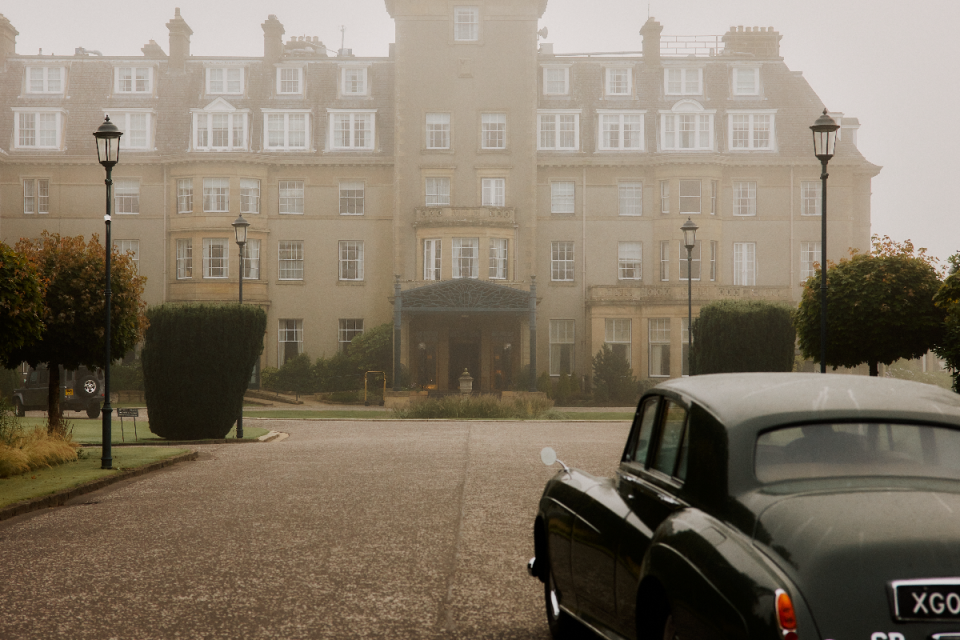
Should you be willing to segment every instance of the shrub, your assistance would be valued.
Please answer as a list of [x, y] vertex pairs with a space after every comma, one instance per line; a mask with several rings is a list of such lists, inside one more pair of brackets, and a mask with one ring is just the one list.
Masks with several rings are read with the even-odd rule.
[[546, 371], [542, 371], [537, 378], [537, 391], [541, 392], [546, 394], [548, 398], [553, 398], [553, 387], [551, 379], [549, 375]]
[[623, 354], [613, 351], [608, 344], [603, 344], [601, 348], [593, 358], [593, 379], [595, 400], [600, 403], [613, 403], [619, 405], [631, 405], [636, 402], [637, 392], [637, 383], [630, 366]]
[[341, 404], [356, 404], [361, 401], [360, 396], [362, 392], [355, 390], [351, 390], [349, 391], [341, 391], [331, 392], [323, 395], [325, 401]]
[[318, 390], [326, 392], [355, 390], [363, 387], [362, 375], [355, 362], [349, 357], [341, 353], [337, 353], [329, 358], [318, 358], [314, 365], [314, 373]]
[[115, 365], [111, 366], [111, 389], [114, 391], [143, 391], [143, 373], [140, 359], [128, 364]]
[[785, 306], [762, 301], [721, 300], [703, 306], [693, 325], [693, 374], [736, 372], [793, 371], [796, 335], [793, 323], [793, 310]]
[[553, 402], [542, 397], [529, 395], [503, 400], [493, 395], [449, 395], [440, 397], [415, 399], [406, 407], [396, 407], [393, 413], [400, 419], [433, 419], [440, 418], [463, 419], [534, 419], [543, 417], [553, 408]]
[[11, 369], [0, 369], [0, 398], [7, 399], [12, 398], [14, 390], [20, 387], [22, 383], [22, 379], [21, 375], [18, 371]]
[[240, 414], [245, 390], [256, 362], [263, 349], [263, 338], [266, 328], [266, 313], [258, 307], [235, 305], [192, 305], [188, 306], [162, 305], [148, 310], [149, 324], [141, 357], [144, 376], [145, 398], [150, 416], [150, 430], [161, 438], [190, 440], [225, 437]]
[[13, 413], [10, 404], [4, 399], [0, 399], [0, 478], [21, 474], [42, 467], [47, 467], [78, 459], [79, 445], [71, 440], [69, 433], [65, 436], [59, 433], [49, 433], [47, 429], [39, 428], [25, 433], [19, 421]]
[[278, 392], [281, 391], [279, 383], [279, 369], [272, 367], [266, 367], [261, 370], [261, 387], [266, 390]]
[[277, 384], [280, 390], [294, 392], [298, 400], [301, 395], [312, 393], [316, 388], [316, 384], [313, 367], [310, 358], [307, 354], [303, 353], [295, 357], [288, 359], [278, 371]]

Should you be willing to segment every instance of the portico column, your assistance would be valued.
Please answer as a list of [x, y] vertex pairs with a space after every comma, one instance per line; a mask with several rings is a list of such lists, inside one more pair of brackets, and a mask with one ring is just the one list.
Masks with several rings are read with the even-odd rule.
[[536, 276], [532, 274], [531, 281], [529, 303], [530, 346], [530, 392], [537, 392], [537, 353], [536, 330], [536, 285], [535, 280]]
[[402, 303], [400, 279], [400, 275], [395, 275], [394, 324], [394, 354], [393, 377], [393, 391], [400, 391], [401, 351], [402, 313]]

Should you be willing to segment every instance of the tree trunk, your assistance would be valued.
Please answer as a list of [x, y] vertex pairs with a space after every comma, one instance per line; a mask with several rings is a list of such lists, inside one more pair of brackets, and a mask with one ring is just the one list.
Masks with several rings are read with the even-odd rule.
[[48, 432], [52, 435], [58, 434], [64, 435], [65, 431], [59, 403], [60, 397], [60, 366], [55, 363], [48, 363], [49, 376], [48, 389]]
[[869, 375], [876, 378], [879, 374], [878, 367], [878, 361], [872, 359], [869, 363]]

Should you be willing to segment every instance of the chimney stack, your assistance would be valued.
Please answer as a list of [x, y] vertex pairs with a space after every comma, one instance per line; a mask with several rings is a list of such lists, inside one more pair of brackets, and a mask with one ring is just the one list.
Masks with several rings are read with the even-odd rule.
[[192, 29], [190, 28], [180, 14], [180, 8], [175, 8], [175, 17], [166, 24], [169, 31], [169, 57], [172, 68], [182, 68], [186, 59], [190, 57], [190, 37], [193, 33]]
[[270, 14], [265, 22], [261, 24], [264, 34], [264, 58], [266, 62], [271, 63], [279, 62], [282, 57], [283, 51], [283, 37], [285, 30], [283, 26], [274, 14]]
[[724, 55], [737, 55], [748, 56], [758, 59], [780, 59], [779, 42], [782, 36], [771, 27], [748, 27], [739, 26], [731, 28], [722, 38], [724, 45]]
[[5, 63], [7, 58], [11, 56], [15, 55], [15, 43], [18, 32], [6, 17], [0, 14], [0, 67]]
[[660, 35], [664, 27], [651, 16], [639, 31], [642, 38], [642, 53], [644, 62], [659, 63], [660, 59]]

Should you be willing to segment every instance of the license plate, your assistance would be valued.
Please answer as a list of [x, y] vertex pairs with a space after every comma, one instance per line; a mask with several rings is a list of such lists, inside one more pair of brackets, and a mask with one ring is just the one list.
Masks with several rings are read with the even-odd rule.
[[65, 396], [73, 396], [74, 394], [74, 392], [72, 388], [66, 388], [65, 391]]
[[955, 621], [960, 620], [960, 578], [932, 579], [895, 581], [890, 583], [893, 597], [894, 618], [898, 620], [918, 620]]

